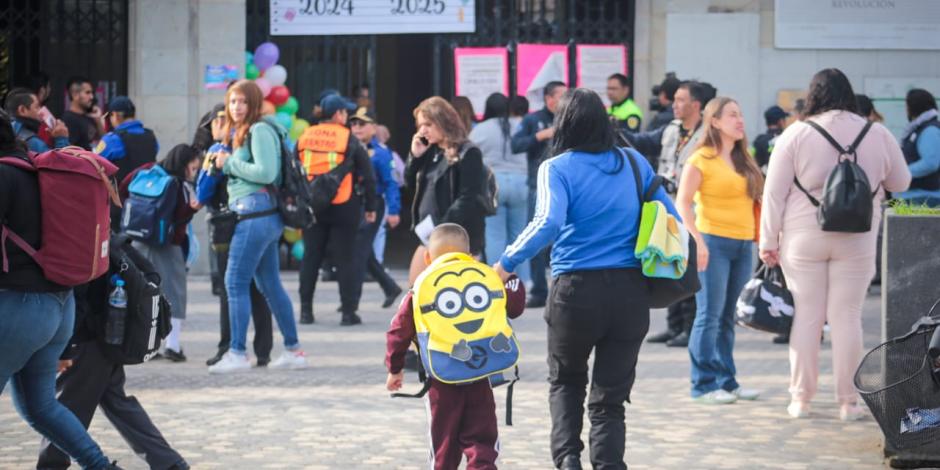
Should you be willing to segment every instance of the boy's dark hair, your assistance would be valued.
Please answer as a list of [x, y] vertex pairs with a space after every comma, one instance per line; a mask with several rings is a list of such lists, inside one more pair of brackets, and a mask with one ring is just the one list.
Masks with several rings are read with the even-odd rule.
[[510, 115], [517, 116], [524, 116], [528, 114], [530, 105], [528, 100], [524, 96], [518, 95], [510, 99], [509, 107]]
[[41, 88], [45, 87], [50, 86], [50, 79], [49, 75], [42, 71], [35, 71], [26, 79], [25, 87], [31, 90], [38, 95]]
[[679, 79], [674, 76], [667, 76], [660, 85], [660, 92], [665, 93], [666, 97], [669, 101], [673, 101], [675, 93], [681, 83]]
[[543, 98], [552, 95], [557, 88], [562, 87], [566, 87], [567, 85], [560, 81], [549, 81], [543, 88]]
[[66, 86], [66, 91], [71, 99], [74, 93], [78, 91], [78, 87], [86, 83], [93, 86], [92, 81], [86, 77], [82, 76], [73, 76], [68, 79]]
[[7, 113], [14, 119], [19, 117], [17, 111], [20, 106], [24, 106], [28, 108], [33, 102], [34, 98], [36, 95], [32, 90], [24, 88], [15, 88], [9, 92], [5, 100], [5, 108]]
[[629, 78], [624, 75], [620, 73], [614, 73], [608, 77], [608, 80], [616, 79], [621, 85], [621, 86], [625, 87], [629, 86]]
[[569, 89], [562, 98], [557, 111], [554, 123], [556, 130], [553, 142], [553, 154], [557, 155], [572, 150], [590, 153], [599, 153], [607, 151], [613, 148], [615, 142], [613, 129], [602, 101], [594, 91], [585, 88]]
[[912, 121], [925, 112], [932, 109], [936, 110], [938, 107], [934, 96], [928, 91], [924, 89], [913, 89], [907, 92], [906, 99], [905, 99], [907, 108], [908, 120]]
[[856, 97], [849, 80], [838, 68], [827, 68], [816, 73], [811, 80], [805, 107], [803, 115], [807, 117], [814, 116], [830, 110], [843, 110], [858, 114], [858, 107]]
[[700, 103], [702, 110], [707, 103], [714, 95], [710, 95], [708, 90], [703, 83], [692, 80], [681, 82], [677, 88], [677, 89], [686, 89], [689, 93], [692, 100]]
[[12, 125], [12, 118], [4, 111], [0, 108], [0, 152], [8, 154], [27, 151], [27, 147], [25, 143], [17, 138]]

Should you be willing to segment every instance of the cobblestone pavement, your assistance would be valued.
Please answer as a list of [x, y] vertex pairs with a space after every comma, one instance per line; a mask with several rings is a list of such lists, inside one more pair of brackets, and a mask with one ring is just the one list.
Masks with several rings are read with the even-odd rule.
[[[376, 284], [366, 284], [362, 315], [365, 325], [349, 328], [339, 326], [337, 287], [334, 283], [320, 283], [316, 306], [317, 324], [300, 326], [301, 341], [314, 367], [304, 371], [275, 371], [257, 368], [239, 375], [209, 376], [203, 361], [214, 353], [217, 337], [218, 303], [206, 278], [189, 279], [189, 317], [182, 335], [184, 350], [190, 361], [180, 364], [159, 361], [128, 368], [128, 391], [138, 397], [169, 441], [197, 469], [426, 469], [426, 416], [420, 400], [390, 399], [384, 388], [384, 331], [394, 311], [380, 309], [381, 295]], [[811, 419], [797, 421], [786, 417], [788, 368], [786, 347], [771, 344], [770, 335], [739, 329], [735, 354], [741, 383], [764, 391], [761, 400], [713, 408], [692, 403], [688, 395], [688, 356], [686, 350], [646, 344], [641, 351], [632, 405], [627, 407], [627, 461], [632, 469], [883, 469], [879, 428], [871, 418], [853, 424], [838, 421], [831, 377], [831, 358], [828, 339], [822, 353], [822, 377]], [[521, 365], [522, 381], [515, 387], [513, 427], [503, 426], [502, 402], [506, 391], [496, 390], [502, 447], [501, 469], [552, 469], [548, 448], [550, 421], [548, 412], [545, 355], [545, 329], [540, 310], [531, 309], [515, 323], [523, 350]], [[0, 469], [34, 469], [39, 437], [16, 416], [7, 392], [0, 397]], [[145, 468], [99, 411], [90, 430], [107, 454], [129, 469]], [[874, 346], [879, 337], [879, 296], [870, 296], [865, 306], [866, 347]], [[298, 285], [296, 273], [284, 273], [285, 283], [295, 302]], [[664, 327], [664, 311], [654, 311], [652, 331]], [[416, 376], [406, 375], [406, 388], [418, 389]]]

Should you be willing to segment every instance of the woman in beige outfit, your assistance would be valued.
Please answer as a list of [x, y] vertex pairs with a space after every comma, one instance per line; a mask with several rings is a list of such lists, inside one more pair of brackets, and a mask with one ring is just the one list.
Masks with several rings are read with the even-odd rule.
[[[877, 209], [884, 198], [884, 191], [898, 192], [907, 189], [911, 176], [896, 140], [884, 126], [874, 123], [859, 145], [857, 151], [858, 163], [866, 173], [875, 195], [872, 230], [862, 233], [824, 232], [816, 220], [817, 209], [795, 185], [794, 177], [818, 200], [827, 177], [837, 164], [839, 152], [817, 131], [805, 122], [797, 122], [787, 128], [777, 141], [771, 156], [763, 200], [760, 237], [760, 258], [770, 266], [781, 264], [794, 299], [796, 312], [790, 336], [791, 400], [788, 412], [794, 419], [809, 415], [809, 403], [817, 391], [819, 340], [825, 322], [830, 324], [836, 399], [840, 405], [840, 419], [853, 420], [862, 417], [852, 379], [862, 356], [862, 336], [861, 313], [868, 286], [874, 274], [877, 230], [881, 216]], [[804, 119], [820, 124], [842, 147], [848, 147], [856, 138], [867, 121], [857, 113], [855, 96], [848, 79], [838, 69], [826, 69], [817, 73], [811, 81]]]

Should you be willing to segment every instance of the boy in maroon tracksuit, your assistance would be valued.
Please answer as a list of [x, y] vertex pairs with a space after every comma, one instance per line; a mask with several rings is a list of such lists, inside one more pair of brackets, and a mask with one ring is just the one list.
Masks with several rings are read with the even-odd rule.
[[[430, 407], [431, 460], [435, 470], [450, 470], [458, 468], [462, 452], [467, 458], [467, 470], [495, 469], [498, 452], [497, 422], [493, 392], [487, 379], [467, 384], [445, 384], [428, 377], [430, 388], [427, 395]], [[413, 313], [412, 293], [410, 291], [403, 300], [387, 334], [386, 366], [388, 370], [387, 389], [395, 392], [402, 387], [404, 356], [416, 335]], [[456, 252], [469, 253], [469, 237], [463, 228], [455, 224], [442, 224], [434, 229], [431, 235], [426, 260], [427, 264], [444, 254]], [[525, 310], [525, 285], [513, 275], [505, 284], [507, 299], [506, 307], [508, 318], [516, 318]]]

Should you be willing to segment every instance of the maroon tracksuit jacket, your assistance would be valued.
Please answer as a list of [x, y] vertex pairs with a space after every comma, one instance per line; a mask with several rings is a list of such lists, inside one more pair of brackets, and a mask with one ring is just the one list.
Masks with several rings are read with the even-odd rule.
[[[494, 397], [487, 379], [463, 385], [445, 384], [429, 378], [431, 384], [427, 397], [430, 410], [431, 460], [435, 470], [448, 470], [457, 469], [463, 453], [467, 458], [466, 470], [487, 470], [496, 469], [495, 461], [498, 455], [498, 433]], [[405, 353], [415, 339], [415, 326], [413, 316], [412, 293], [409, 292], [404, 299], [387, 332], [386, 366], [389, 372], [394, 374], [402, 371]], [[505, 285], [507, 296], [507, 314], [509, 318], [517, 318], [525, 310], [525, 284], [513, 275]]]

